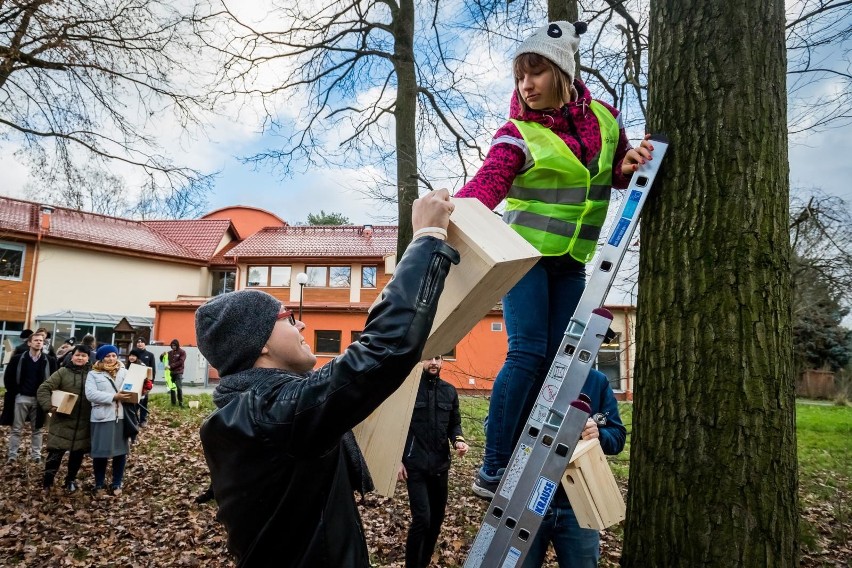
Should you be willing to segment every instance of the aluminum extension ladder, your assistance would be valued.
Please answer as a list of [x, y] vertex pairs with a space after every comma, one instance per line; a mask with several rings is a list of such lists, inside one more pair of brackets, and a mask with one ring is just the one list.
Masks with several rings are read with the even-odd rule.
[[639, 215], [667, 150], [669, 141], [663, 136], [655, 135], [650, 138], [654, 145], [653, 160], [647, 161], [635, 172], [606, 243], [602, 246], [592, 273], [549, 370], [532, 410], [465, 562], [464, 568], [513, 568], [521, 565], [536, 535], [573, 453], [590, 412], [588, 398], [580, 392], [591, 369], [612, 320], [611, 312], [601, 307], [615, 278], [638, 222]]

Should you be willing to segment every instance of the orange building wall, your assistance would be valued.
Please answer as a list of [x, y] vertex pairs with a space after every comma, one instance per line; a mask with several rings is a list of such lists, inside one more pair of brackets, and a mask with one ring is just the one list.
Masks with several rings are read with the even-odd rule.
[[239, 235], [240, 239], [245, 239], [266, 227], [280, 227], [288, 225], [287, 223], [272, 213], [255, 208], [244, 206], [235, 206], [221, 209], [211, 212], [200, 218], [205, 219], [219, 219], [230, 220]]
[[[446, 357], [441, 377], [455, 386], [462, 393], [473, 394], [477, 393], [484, 394], [490, 393], [496, 375], [503, 363], [507, 350], [507, 339], [501, 313], [490, 313], [472, 329], [470, 333], [456, 345], [455, 358]], [[366, 313], [303, 312], [303, 318], [306, 328], [303, 333], [307, 344], [316, 353], [316, 330], [341, 330], [341, 352], [351, 343], [352, 333], [362, 331], [367, 318]], [[153, 338], [165, 344], [175, 337], [184, 345], [196, 345], [194, 330], [194, 313], [197, 306], [158, 304]], [[317, 354], [317, 367], [324, 365], [339, 354]], [[492, 322], [501, 324], [499, 331], [491, 331]], [[210, 369], [210, 379], [215, 380], [218, 376], [214, 368]]]
[[169, 309], [159, 308], [156, 315], [154, 329], [152, 331], [152, 339], [161, 344], [168, 345], [173, 339], [177, 339], [182, 346], [194, 346], [197, 344], [196, 340], [194, 322], [196, 305], [189, 308]]
[[[441, 376], [456, 387], [460, 392], [471, 393], [490, 393], [494, 379], [502, 366], [507, 352], [507, 337], [501, 314], [493, 313], [488, 315], [473, 328], [470, 333], [457, 344], [454, 358], [446, 358]], [[341, 330], [341, 351], [351, 343], [351, 332], [362, 331], [366, 318], [366, 314], [303, 313], [303, 320], [307, 327], [303, 333], [309, 346], [316, 354], [316, 330]], [[321, 366], [337, 356], [337, 354], [317, 354], [317, 367]], [[500, 331], [491, 331], [492, 323], [500, 323]]]

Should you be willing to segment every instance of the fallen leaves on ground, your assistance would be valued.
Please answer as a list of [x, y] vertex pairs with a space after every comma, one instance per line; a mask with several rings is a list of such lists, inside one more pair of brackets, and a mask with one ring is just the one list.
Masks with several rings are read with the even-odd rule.
[[[69, 495], [61, 487], [68, 456], [60, 468], [56, 487], [46, 495], [42, 490], [43, 465], [21, 459], [13, 465], [4, 465], [0, 494], [0, 557], [4, 566], [48, 567], [194, 567], [227, 568], [235, 566], [227, 552], [225, 531], [215, 519], [215, 502], [199, 505], [193, 501], [209, 484], [198, 433], [204, 410], [153, 409], [148, 428], [142, 430], [129, 458], [122, 495], [92, 497], [93, 476], [88, 456], [78, 477], [81, 489]], [[487, 509], [486, 502], [474, 496], [470, 490], [481, 448], [474, 448], [465, 460], [455, 461], [450, 476], [450, 498], [432, 567], [461, 567]], [[807, 495], [802, 498], [803, 522], [814, 528], [813, 541], [804, 544], [801, 567], [845, 567], [852, 556], [852, 504], [852, 491], [839, 491], [830, 504]], [[392, 499], [372, 494], [357, 498], [373, 563], [383, 567], [403, 567], [409, 513], [405, 484], [399, 483]], [[621, 552], [620, 529], [603, 531], [601, 567], [617, 567]], [[9, 429], [0, 427], [0, 446], [5, 454]], [[545, 567], [557, 567], [551, 552]], [[29, 441], [26, 428], [22, 456]]]

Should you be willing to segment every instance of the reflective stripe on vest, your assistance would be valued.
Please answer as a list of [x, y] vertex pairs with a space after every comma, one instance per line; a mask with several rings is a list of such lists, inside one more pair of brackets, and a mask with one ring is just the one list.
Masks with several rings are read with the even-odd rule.
[[593, 257], [606, 215], [612, 184], [612, 164], [619, 137], [618, 123], [607, 108], [593, 100], [589, 107], [598, 119], [602, 141], [601, 152], [590, 161], [587, 169], [559, 137], [549, 129], [537, 123], [512, 120], [525, 141], [534, 161], [534, 166], [516, 177], [507, 198], [507, 205], [503, 220], [545, 256], [558, 256], [567, 253], [580, 262], [586, 263]]

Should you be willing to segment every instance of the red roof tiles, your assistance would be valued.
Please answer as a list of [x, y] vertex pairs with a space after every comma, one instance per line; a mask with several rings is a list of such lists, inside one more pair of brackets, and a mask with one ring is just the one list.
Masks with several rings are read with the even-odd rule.
[[[172, 239], [143, 222], [130, 220], [61, 207], [52, 207], [52, 211], [49, 215], [49, 227], [42, 231], [42, 239], [47, 241], [56, 240], [70, 241], [108, 248], [113, 248], [192, 261], [206, 261], [210, 255], [206, 256], [180, 242]], [[38, 236], [43, 205], [36, 203], [0, 196], [0, 230], [19, 232], [33, 237]]]
[[226, 257], [261, 257], [274, 256], [303, 257], [340, 257], [382, 257], [396, 253], [397, 226], [373, 226], [371, 235], [366, 237], [362, 226], [293, 226], [266, 228], [246, 239], [225, 254]]
[[143, 223], [170, 239], [195, 252], [200, 256], [207, 259], [211, 258], [216, 252], [224, 236], [231, 226], [231, 221], [224, 219], [198, 219], [194, 220], [168, 220], [144, 221]]

